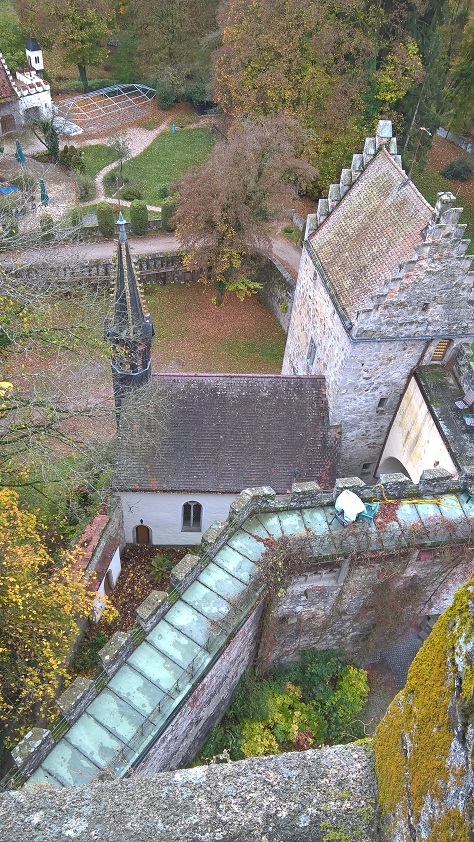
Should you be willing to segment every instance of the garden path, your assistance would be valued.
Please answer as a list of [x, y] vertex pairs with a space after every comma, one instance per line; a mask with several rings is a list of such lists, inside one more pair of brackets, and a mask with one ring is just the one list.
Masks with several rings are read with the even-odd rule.
[[[131, 127], [125, 130], [126, 139], [131, 151], [130, 157], [134, 158], [146, 149], [159, 134], [169, 127], [170, 119], [168, 116], [159, 126], [154, 129], [150, 130], [138, 127]], [[97, 201], [107, 201], [115, 204], [117, 200], [105, 197], [103, 180], [107, 173], [117, 167], [117, 161], [115, 161], [105, 167], [101, 170], [97, 174], [94, 180]], [[160, 208], [156, 208], [149, 206], [149, 210], [160, 210]], [[77, 145], [84, 145], [79, 143]]]
[[[11, 265], [21, 262], [23, 264], [48, 263], [67, 263], [84, 260], [94, 260], [115, 257], [117, 245], [115, 240], [103, 241], [98, 242], [76, 243], [48, 246], [42, 245], [35, 248], [21, 250], [21, 254], [14, 251], [0, 253], [0, 264]], [[130, 243], [133, 254], [142, 255], [179, 250], [180, 246], [178, 238], [172, 234], [159, 231], [151, 235], [131, 239]], [[292, 276], [296, 277], [298, 269], [301, 251], [281, 236], [272, 236], [273, 255], [285, 266]]]

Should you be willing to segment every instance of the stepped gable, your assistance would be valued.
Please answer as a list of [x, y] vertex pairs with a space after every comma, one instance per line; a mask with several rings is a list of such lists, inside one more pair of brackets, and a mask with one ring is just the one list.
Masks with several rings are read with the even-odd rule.
[[391, 121], [380, 121], [376, 138], [367, 138], [363, 154], [354, 156], [351, 170], [343, 170], [340, 185], [331, 185], [327, 200], [320, 200], [317, 217], [318, 228], [309, 235], [309, 240], [317, 255], [327, 276], [342, 304], [353, 319], [358, 310], [370, 305], [373, 295], [382, 291], [384, 284], [397, 274], [400, 265], [411, 258], [416, 245], [422, 241], [422, 230], [433, 216], [433, 209], [419, 192], [400, 166], [400, 156], [396, 154], [396, 139], [391, 138]]
[[330, 487], [336, 475], [339, 450], [339, 439], [329, 425], [324, 377], [301, 377], [222, 375], [201, 375], [160, 375], [153, 378], [150, 391], [140, 397], [140, 405], [122, 416], [116, 471], [117, 490], [146, 491], [237, 493], [244, 487], [270, 484], [278, 493], [285, 493], [293, 483], [316, 477], [323, 487]]
[[17, 98], [17, 93], [14, 87], [12, 77], [4, 58], [0, 52], [0, 102]]

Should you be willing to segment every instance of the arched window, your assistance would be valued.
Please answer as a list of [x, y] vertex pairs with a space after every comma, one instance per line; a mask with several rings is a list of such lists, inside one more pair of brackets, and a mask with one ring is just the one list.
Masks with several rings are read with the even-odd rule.
[[443, 339], [437, 344], [432, 355], [431, 360], [433, 362], [440, 362], [444, 360], [447, 352], [451, 344], [451, 340], [447, 339]]
[[182, 531], [201, 531], [202, 527], [202, 505], [196, 501], [190, 501], [183, 504], [182, 515]]
[[110, 594], [114, 587], [114, 579], [112, 571], [109, 569], [107, 572], [104, 582], [104, 587], [105, 595], [107, 596]]
[[136, 543], [141, 544], [150, 544], [150, 531], [148, 527], [142, 524], [141, 524], [136, 527]]

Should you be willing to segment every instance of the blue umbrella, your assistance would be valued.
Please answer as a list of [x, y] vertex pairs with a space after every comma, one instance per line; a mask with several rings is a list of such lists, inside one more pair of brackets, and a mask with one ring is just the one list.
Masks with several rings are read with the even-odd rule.
[[20, 144], [19, 140], [16, 140], [16, 148], [15, 157], [19, 164], [22, 165], [25, 163], [25, 157]]
[[43, 180], [41, 178], [39, 182], [40, 187], [41, 197], [41, 204], [45, 206], [48, 206], [49, 202], [49, 197]]

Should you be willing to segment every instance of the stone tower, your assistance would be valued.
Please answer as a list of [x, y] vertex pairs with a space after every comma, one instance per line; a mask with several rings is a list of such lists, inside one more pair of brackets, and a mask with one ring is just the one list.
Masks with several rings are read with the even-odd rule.
[[44, 68], [43, 56], [41, 47], [36, 39], [30, 35], [27, 40], [25, 49], [28, 67], [30, 70], [34, 70], [39, 77], [43, 78]]
[[462, 208], [454, 208], [455, 197], [451, 193], [439, 194], [435, 209], [430, 206], [403, 170], [390, 121], [379, 121], [376, 138], [366, 138], [363, 154], [354, 155], [351, 169], [343, 169], [339, 185], [330, 185], [328, 199], [320, 200], [317, 213], [308, 218], [282, 372], [286, 374], [318, 374], [326, 377], [331, 424], [340, 424], [342, 433], [341, 474], [372, 478], [394, 413], [413, 370], [423, 363], [449, 361], [459, 343], [474, 335], [472, 321], [474, 298], [471, 259], [464, 257], [469, 241], [462, 238], [466, 226], [458, 224]]
[[105, 318], [105, 338], [110, 341], [112, 348], [111, 368], [115, 401], [118, 419], [122, 404], [131, 391], [149, 381], [151, 377], [151, 344], [154, 333], [153, 327], [149, 314], [145, 314], [140, 291], [134, 271], [125, 229], [125, 221], [121, 213], [118, 220], [119, 232], [117, 259], [117, 268], [114, 292], [113, 316]]

